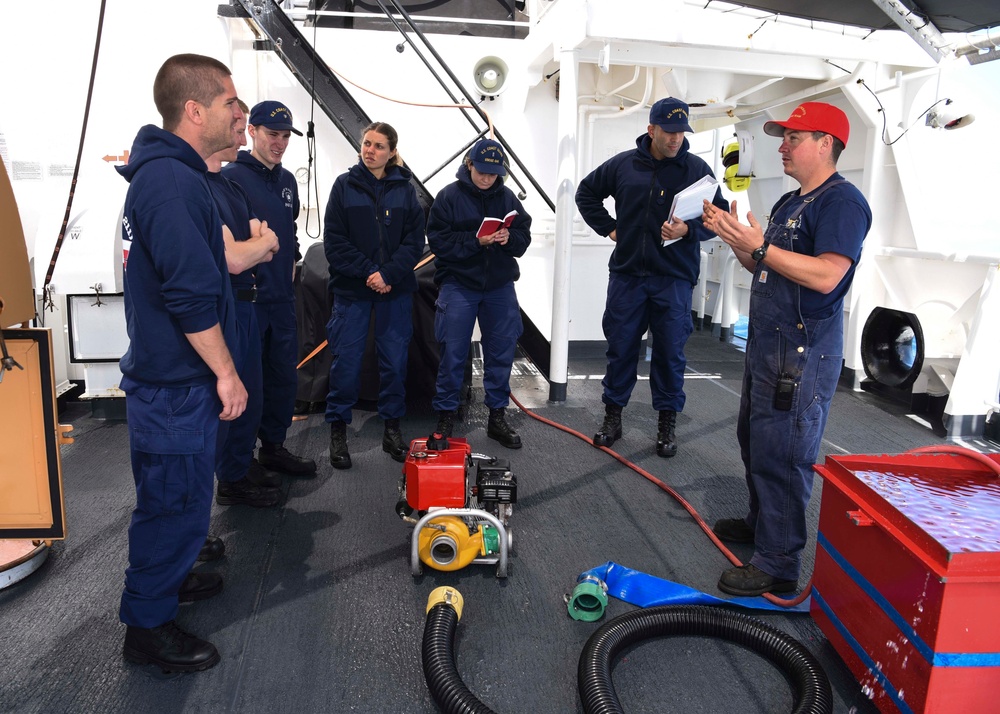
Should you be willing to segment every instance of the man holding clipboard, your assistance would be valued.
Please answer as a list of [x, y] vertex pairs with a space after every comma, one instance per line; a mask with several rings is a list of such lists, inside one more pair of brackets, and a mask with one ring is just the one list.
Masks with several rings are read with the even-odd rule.
[[[607, 343], [607, 368], [603, 383], [606, 414], [600, 430], [593, 438], [594, 446], [610, 446], [622, 436], [621, 410], [627, 405], [637, 380], [636, 367], [643, 334], [650, 329], [653, 343], [650, 371], [651, 406], [659, 412], [656, 453], [663, 458], [676, 455], [675, 419], [685, 404], [683, 385], [685, 365], [684, 346], [693, 329], [691, 313], [693, 289], [699, 278], [701, 242], [715, 235], [702, 225], [700, 198], [696, 217], [683, 220], [671, 215], [675, 196], [707, 176], [713, 182], [714, 176], [706, 161], [690, 153], [685, 132], [691, 132], [688, 104], [672, 97], [656, 101], [651, 110], [647, 132], [636, 139], [636, 148], [615, 155], [580, 182], [575, 198], [582, 217], [595, 232], [617, 243], [609, 261], [610, 274], [603, 328]], [[711, 202], [724, 210], [729, 210], [716, 184]], [[616, 220], [604, 207], [604, 198], [614, 197]]]

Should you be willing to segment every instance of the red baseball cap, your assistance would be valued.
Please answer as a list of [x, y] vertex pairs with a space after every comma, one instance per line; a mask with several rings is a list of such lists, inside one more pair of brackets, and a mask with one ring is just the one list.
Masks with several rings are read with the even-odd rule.
[[830, 134], [841, 141], [846, 147], [848, 140], [850, 128], [848, 119], [845, 113], [835, 106], [821, 102], [807, 102], [798, 106], [791, 114], [788, 120], [783, 122], [771, 121], [766, 122], [763, 127], [765, 133], [772, 136], [782, 137], [785, 129], [797, 131], [819, 131]]

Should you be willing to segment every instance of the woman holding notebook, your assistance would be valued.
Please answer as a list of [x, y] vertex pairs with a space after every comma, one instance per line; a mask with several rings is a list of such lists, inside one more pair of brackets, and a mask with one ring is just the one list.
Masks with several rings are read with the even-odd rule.
[[444, 437], [451, 436], [474, 327], [478, 318], [484, 359], [484, 401], [489, 410], [487, 436], [512, 449], [521, 447], [520, 437], [506, 421], [505, 409], [509, 401], [509, 380], [517, 342], [523, 330], [514, 284], [520, 275], [516, 258], [523, 255], [530, 243], [530, 218], [513, 192], [504, 186], [502, 179], [506, 174], [504, 148], [494, 140], [482, 139], [473, 146], [457, 173], [457, 180], [440, 191], [429, 214], [427, 228], [428, 243], [435, 256], [435, 281], [440, 287], [436, 304], [435, 335], [440, 347], [440, 363], [432, 405], [439, 415], [437, 430]]

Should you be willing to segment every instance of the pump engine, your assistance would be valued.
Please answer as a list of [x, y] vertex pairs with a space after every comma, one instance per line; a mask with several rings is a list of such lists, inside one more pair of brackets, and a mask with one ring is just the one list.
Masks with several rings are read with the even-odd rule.
[[433, 435], [425, 439], [414, 439], [405, 461], [399, 486], [400, 498], [396, 509], [401, 519], [415, 525], [411, 540], [411, 572], [420, 576], [423, 564], [440, 571], [455, 571], [472, 564], [496, 564], [496, 577], [506, 578], [510, 570], [509, 553], [512, 547], [512, 534], [508, 525], [517, 494], [517, 483], [508, 461], [474, 453], [464, 438], [445, 438]]

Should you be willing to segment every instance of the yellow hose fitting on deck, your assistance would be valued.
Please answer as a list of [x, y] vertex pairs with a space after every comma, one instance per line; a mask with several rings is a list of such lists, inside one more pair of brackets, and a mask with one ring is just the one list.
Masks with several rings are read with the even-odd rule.
[[425, 614], [430, 612], [433, 607], [438, 604], [446, 604], [451, 606], [456, 611], [457, 619], [461, 619], [464, 602], [463, 598], [459, 592], [453, 588], [448, 586], [441, 586], [433, 590], [429, 595]]

